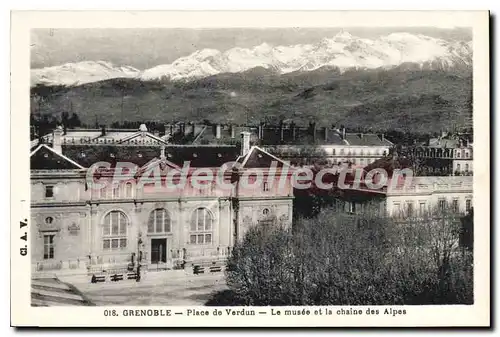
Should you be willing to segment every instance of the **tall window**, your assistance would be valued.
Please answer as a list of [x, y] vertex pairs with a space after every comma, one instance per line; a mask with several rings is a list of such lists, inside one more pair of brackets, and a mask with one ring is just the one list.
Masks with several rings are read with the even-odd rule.
[[100, 190], [100, 198], [103, 199], [107, 199], [108, 197], [108, 187], [107, 185], [103, 187]]
[[120, 185], [116, 184], [118, 185], [113, 186], [113, 198], [115, 199], [119, 199], [120, 197]]
[[412, 216], [414, 215], [414, 206], [412, 202], [408, 202], [407, 205], [407, 216], [411, 217]]
[[267, 182], [264, 182], [263, 185], [263, 190], [264, 192], [268, 192], [269, 190], [269, 186]]
[[45, 235], [43, 236], [44, 240], [44, 259], [53, 259], [54, 257], [54, 239], [55, 235]]
[[50, 185], [46, 185], [48, 186], [45, 186], [45, 198], [53, 198], [54, 196], [54, 186]]
[[465, 172], [468, 172], [469, 170], [469, 164], [465, 164]]
[[125, 184], [125, 194], [126, 198], [130, 198], [133, 197], [133, 187], [132, 183], [129, 182]]
[[395, 203], [393, 205], [393, 215], [398, 216], [399, 216], [401, 211], [400, 204], [399, 202]]
[[458, 199], [454, 199], [452, 202], [452, 207], [454, 212], [458, 212], [459, 210], [459, 208]]
[[460, 164], [457, 164], [457, 171], [460, 172], [461, 168]]
[[127, 227], [129, 223], [128, 219], [124, 213], [120, 211], [112, 211], [105, 216], [103, 224], [103, 250], [107, 251], [114, 250], [121, 250], [126, 249], [127, 245]]
[[444, 199], [440, 199], [438, 202], [439, 208], [440, 210], [444, 210], [446, 207], [446, 200]]
[[167, 233], [171, 231], [171, 221], [170, 217], [168, 213], [165, 209], [154, 209], [150, 214], [148, 222], [148, 233]]
[[190, 244], [212, 244], [212, 230], [213, 230], [211, 213], [205, 208], [197, 208], [193, 213], [191, 217], [190, 232]]
[[419, 211], [420, 215], [424, 215], [426, 211], [426, 205], [425, 201], [421, 201], [419, 204]]
[[472, 207], [472, 200], [468, 199], [466, 201], [466, 211], [469, 212], [470, 212], [470, 211]]

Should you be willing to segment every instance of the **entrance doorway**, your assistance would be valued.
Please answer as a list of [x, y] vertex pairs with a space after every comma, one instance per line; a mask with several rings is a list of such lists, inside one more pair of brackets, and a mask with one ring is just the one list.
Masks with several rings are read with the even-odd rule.
[[166, 255], [167, 251], [167, 242], [166, 238], [162, 238], [160, 239], [151, 239], [151, 263], [154, 264], [161, 263], [165, 263], [167, 259]]

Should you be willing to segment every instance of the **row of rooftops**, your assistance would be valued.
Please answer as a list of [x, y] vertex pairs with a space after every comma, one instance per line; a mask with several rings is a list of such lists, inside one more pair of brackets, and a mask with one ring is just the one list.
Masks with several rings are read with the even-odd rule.
[[[217, 124], [213, 125], [203, 124], [171, 124], [165, 126], [165, 133], [149, 132], [145, 124], [141, 124], [139, 130], [99, 129], [58, 129], [54, 131], [60, 133], [61, 144], [82, 145], [104, 144], [125, 145], [160, 145], [164, 144], [191, 145], [223, 144], [228, 145], [239, 144], [241, 132], [250, 132], [252, 143], [263, 145], [278, 145], [282, 144], [295, 145], [333, 145], [356, 146], [381, 146], [390, 147], [394, 144], [383, 136], [371, 133], [350, 133], [344, 128], [325, 127], [317, 128], [313, 123], [307, 127], [301, 127], [293, 124], [289, 125], [271, 126], [262, 124], [257, 126], [239, 126], [227, 124]], [[32, 141], [31, 148], [41, 143], [51, 144], [54, 142], [55, 132], [44, 136], [39, 139]]]

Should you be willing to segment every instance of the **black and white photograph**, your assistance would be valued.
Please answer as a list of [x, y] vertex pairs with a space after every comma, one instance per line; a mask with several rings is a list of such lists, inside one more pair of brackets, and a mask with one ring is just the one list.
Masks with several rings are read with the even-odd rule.
[[[322, 320], [322, 325], [377, 325], [377, 318], [419, 321], [415, 310], [449, 310], [443, 325], [461, 325], [453, 319], [453, 308], [471, 313], [469, 320], [489, 325], [489, 303], [489, 191], [489, 145], [488, 64], [477, 65], [488, 57], [488, 12], [463, 12], [471, 20], [451, 20], [451, 14], [436, 22], [437, 13], [420, 12], [420, 23], [391, 20], [390, 12], [372, 12], [372, 22], [340, 19], [323, 26], [299, 25], [239, 26], [97, 27], [61, 24], [29, 26], [23, 39], [29, 65], [22, 69], [26, 88], [15, 95], [22, 103], [24, 132], [12, 137], [30, 137], [12, 152], [23, 158], [27, 169], [18, 173], [26, 189], [12, 200], [25, 214], [13, 219], [12, 250], [23, 269], [25, 309], [51, 313], [75, 310], [99, 310], [75, 320], [72, 325], [113, 324], [159, 324], [163, 326], [198, 319], [225, 325], [223, 320], [238, 319], [245, 325], [301, 324]], [[428, 324], [439, 325], [439, 317], [430, 318]]]

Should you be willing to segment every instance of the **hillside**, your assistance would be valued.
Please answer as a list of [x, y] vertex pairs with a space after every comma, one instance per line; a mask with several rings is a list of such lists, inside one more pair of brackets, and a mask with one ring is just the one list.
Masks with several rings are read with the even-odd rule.
[[412, 131], [438, 132], [443, 128], [465, 125], [471, 109], [472, 76], [468, 71], [415, 70], [403, 66], [388, 70], [349, 70], [342, 73], [335, 67], [329, 66], [306, 72], [292, 72], [284, 75], [262, 68], [256, 68], [240, 73], [225, 73], [190, 81], [144, 81], [134, 78], [112, 79], [70, 87], [38, 85], [31, 90], [32, 113], [60, 116], [63, 111], [77, 113], [83, 123], [93, 125], [97, 119], [100, 124], [110, 124], [116, 121], [166, 121], [179, 120], [244, 123], [264, 120], [277, 121], [284, 119], [293, 119], [300, 124], [314, 120], [321, 124], [344, 124], [350, 127], [370, 128], [374, 130], [398, 129], [405, 130], [411, 122]]

